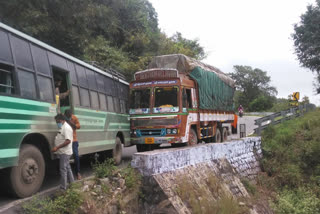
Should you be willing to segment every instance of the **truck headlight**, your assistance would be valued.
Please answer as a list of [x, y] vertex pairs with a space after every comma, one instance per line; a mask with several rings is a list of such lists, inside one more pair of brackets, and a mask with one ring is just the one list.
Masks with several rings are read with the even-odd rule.
[[167, 134], [171, 134], [171, 129], [167, 129]]
[[177, 129], [172, 129], [172, 134], [177, 134]]

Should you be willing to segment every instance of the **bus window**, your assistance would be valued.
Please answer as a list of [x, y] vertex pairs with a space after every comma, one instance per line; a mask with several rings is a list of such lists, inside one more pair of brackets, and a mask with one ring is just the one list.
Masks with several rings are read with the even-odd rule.
[[86, 69], [86, 75], [88, 80], [89, 86], [90, 89], [97, 90], [97, 83], [96, 81], [94, 72], [92, 70]]
[[5, 61], [8, 62], [13, 62], [11, 50], [10, 48], [8, 34], [0, 30], [0, 59]]
[[98, 109], [99, 107], [98, 93], [93, 91], [90, 91], [91, 103], [91, 107], [95, 109]]
[[14, 55], [15, 55], [16, 63], [20, 66], [33, 70], [33, 66], [29, 44], [25, 41], [16, 37], [13, 36], [12, 39], [12, 43]]
[[100, 107], [100, 109], [105, 110], [107, 110], [106, 96], [103, 94], [99, 93]]
[[116, 97], [112, 98], [114, 99], [114, 103], [115, 109], [114, 108], [115, 112], [120, 112], [120, 106], [119, 99]]
[[12, 68], [9, 66], [5, 66], [7, 65], [0, 64], [0, 93], [11, 94], [15, 93], [14, 92], [12, 73]]
[[45, 77], [38, 75], [38, 80], [40, 96], [40, 99], [46, 101], [52, 102], [53, 100], [53, 98], [52, 83], [50, 78]]
[[108, 111], [113, 112], [114, 112], [114, 108], [113, 97], [111, 96], [107, 96], [108, 107]]
[[35, 66], [38, 73], [40, 73], [39, 72], [48, 76], [51, 76], [50, 68], [48, 58], [45, 50], [35, 46], [32, 46], [32, 50]]
[[36, 90], [35, 82], [34, 73], [22, 70], [19, 69], [17, 73], [19, 73], [18, 74], [20, 89], [21, 96], [26, 98], [37, 99]]
[[80, 88], [80, 94], [81, 106], [87, 107], [91, 107], [90, 106], [89, 91], [86, 89]]
[[77, 86], [72, 86], [72, 90], [73, 104], [76, 106], [80, 106], [80, 103], [79, 90]]

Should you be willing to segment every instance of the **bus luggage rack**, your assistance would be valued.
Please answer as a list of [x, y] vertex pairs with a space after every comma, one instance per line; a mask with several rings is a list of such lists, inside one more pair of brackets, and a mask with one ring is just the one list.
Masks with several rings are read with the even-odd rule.
[[125, 76], [121, 73], [117, 71], [112, 68], [105, 68], [100, 65], [95, 61], [88, 61], [87, 63], [91, 64], [92, 66], [96, 67], [101, 70], [102, 70], [107, 73], [111, 74], [112, 76], [117, 78], [119, 79], [126, 80]]

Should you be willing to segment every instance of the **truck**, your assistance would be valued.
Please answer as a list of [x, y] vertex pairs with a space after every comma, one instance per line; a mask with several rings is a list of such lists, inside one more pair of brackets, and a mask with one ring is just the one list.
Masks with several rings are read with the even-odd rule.
[[232, 133], [237, 133], [237, 116], [234, 111], [234, 103], [233, 99], [235, 88], [235, 82], [228, 76], [217, 68], [201, 62], [181, 54], [157, 56], [152, 59], [147, 70], [139, 71], [134, 74], [134, 81], [130, 82], [130, 106], [129, 110], [130, 118], [130, 132], [131, 144], [136, 145], [138, 152], [149, 151], [157, 148], [162, 144], [170, 144], [174, 147], [184, 145], [194, 145], [200, 142], [221, 142], [226, 141], [231, 128]]

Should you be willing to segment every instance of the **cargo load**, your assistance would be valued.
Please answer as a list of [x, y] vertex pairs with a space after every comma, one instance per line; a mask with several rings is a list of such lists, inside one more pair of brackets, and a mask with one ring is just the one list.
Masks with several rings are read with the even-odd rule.
[[234, 111], [234, 104], [233, 99], [235, 88], [235, 84], [233, 80], [228, 76], [217, 68], [213, 66], [209, 65], [193, 59], [181, 54], [175, 54], [173, 55], [167, 55], [154, 57], [149, 65], [149, 69], [157, 68], [170, 69], [177, 69], [179, 73], [185, 73], [197, 82], [199, 90], [199, 108], [205, 110], [213, 110]]

